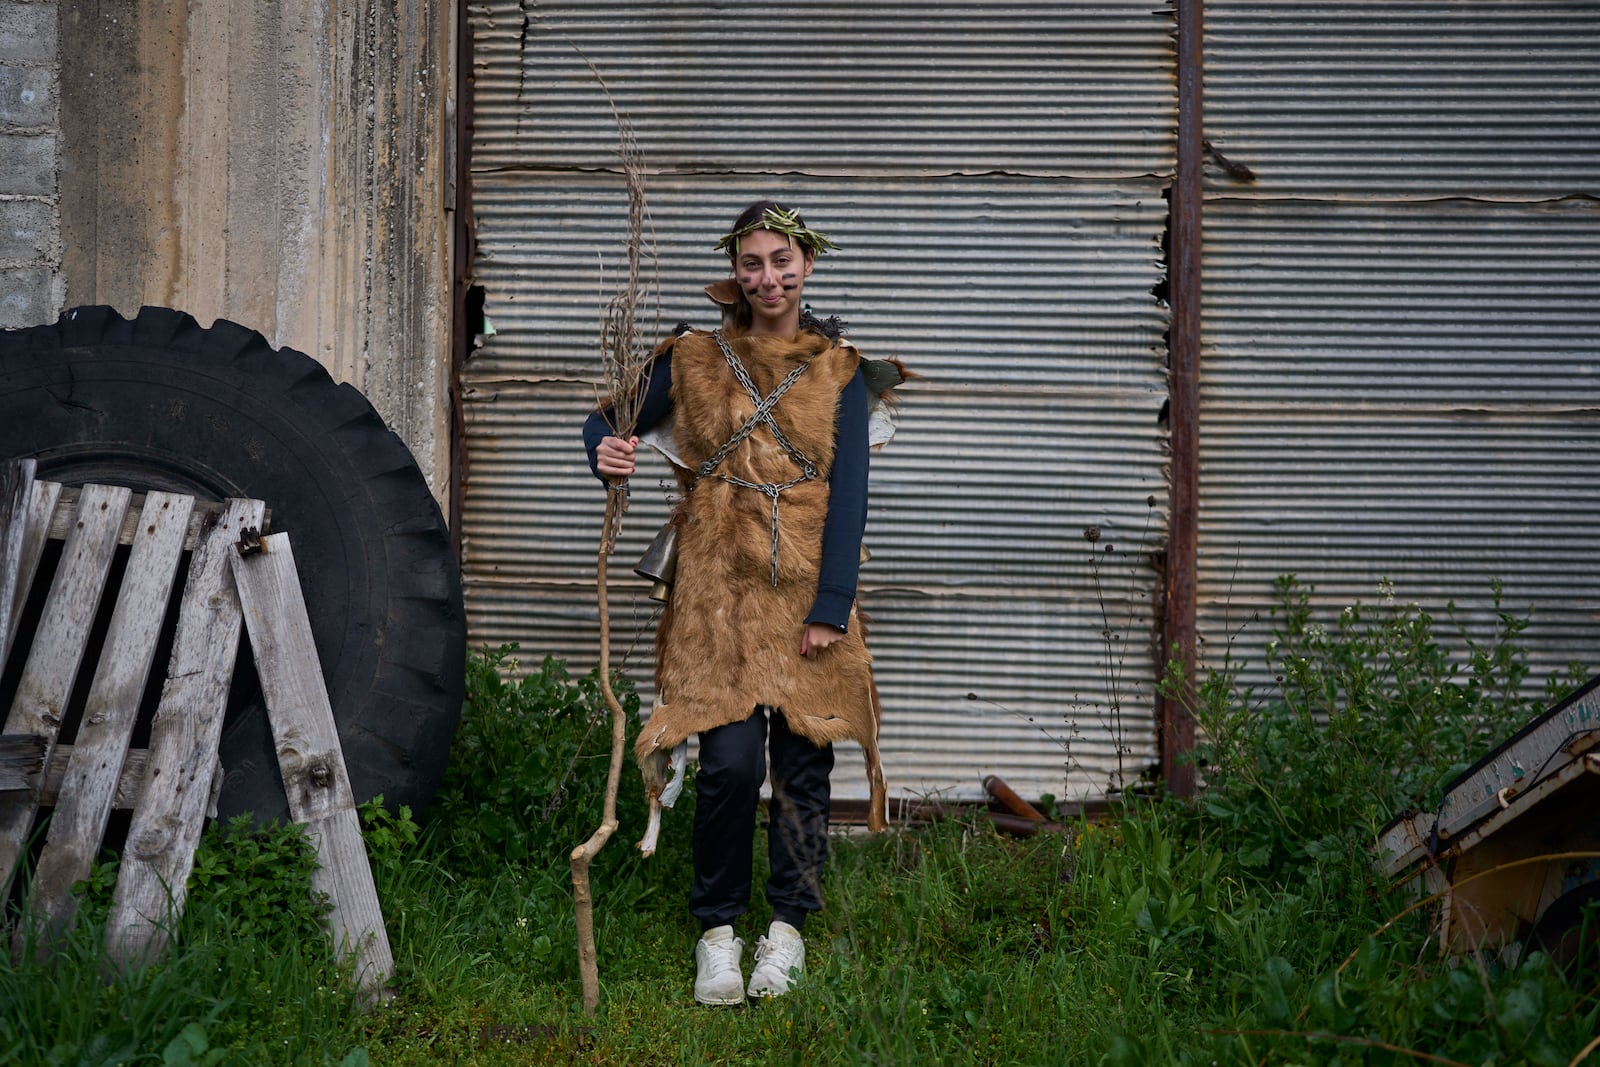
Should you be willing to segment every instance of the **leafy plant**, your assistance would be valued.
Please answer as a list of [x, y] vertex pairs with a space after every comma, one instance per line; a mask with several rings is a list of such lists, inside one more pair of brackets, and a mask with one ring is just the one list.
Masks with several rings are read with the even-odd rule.
[[363, 839], [370, 864], [375, 871], [396, 869], [413, 853], [418, 844], [420, 827], [412, 819], [411, 808], [401, 804], [396, 811], [390, 811], [384, 804], [384, 797], [380, 794], [358, 807], [358, 813]]
[[161, 1062], [165, 1067], [210, 1067], [225, 1062], [227, 1055], [226, 1050], [211, 1047], [203, 1026], [198, 1023], [192, 1022], [185, 1026], [163, 1051]]
[[[442, 835], [462, 869], [491, 873], [500, 863], [523, 863], [533, 857], [567, 853], [589, 834], [598, 818], [605, 784], [610, 738], [596, 674], [572, 681], [562, 660], [545, 656], [538, 670], [517, 677], [516, 645], [506, 645], [469, 657], [466, 700], [447, 773], [429, 813], [429, 829]], [[630, 807], [642, 810], [642, 788], [635, 773], [623, 775], [623, 788]], [[637, 715], [638, 697], [628, 685], [619, 680], [620, 693], [631, 720]]]
[[[1205, 738], [1198, 751], [1208, 785], [1202, 802], [1206, 812], [1237, 837], [1240, 857], [1247, 865], [1263, 868], [1315, 859], [1362, 856], [1384, 823], [1403, 810], [1437, 803], [1441, 786], [1498, 740], [1508, 736], [1539, 708], [1526, 693], [1527, 650], [1519, 641], [1529, 621], [1502, 608], [1502, 588], [1494, 586], [1497, 628], [1488, 641], [1478, 643], [1463, 633], [1464, 652], [1454, 652], [1439, 638], [1433, 616], [1417, 605], [1397, 603], [1388, 582], [1380, 587], [1380, 605], [1351, 604], [1328, 624], [1313, 619], [1310, 588], [1290, 575], [1277, 580], [1273, 638], [1266, 647], [1276, 689], [1265, 697], [1239, 684], [1237, 665], [1227, 659], [1207, 672], [1192, 703]], [[1173, 671], [1162, 688], [1169, 697], [1182, 698], [1181, 678]]]
[[120, 865], [118, 856], [108, 851], [102, 851], [91, 864], [88, 876], [74, 883], [71, 890], [78, 902], [78, 913], [80, 920], [94, 922], [103, 921], [109, 912], [112, 902]]
[[291, 822], [258, 827], [249, 813], [209, 824], [197, 847], [188, 885], [185, 920], [197, 906], [226, 918], [227, 936], [320, 946], [327, 943], [322, 923], [330, 907], [325, 895], [312, 891], [310, 876], [317, 866], [315, 849], [300, 826]]

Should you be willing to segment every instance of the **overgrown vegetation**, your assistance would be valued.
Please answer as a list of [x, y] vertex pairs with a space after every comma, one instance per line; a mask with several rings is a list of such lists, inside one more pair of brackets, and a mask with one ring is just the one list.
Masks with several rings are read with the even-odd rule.
[[[646, 862], [630, 847], [602, 852], [594, 871], [602, 1003], [594, 1017], [580, 1011], [567, 854], [595, 823], [610, 740], [594, 678], [572, 680], [554, 659], [522, 675], [505, 648], [472, 658], [468, 703], [447, 781], [420, 831], [408, 812], [367, 805], [364, 824], [398, 966], [394, 1002], [363, 1014], [313, 928], [322, 906], [308, 894], [309, 856], [293, 829], [212, 826], [199, 853], [189, 908], [166, 961], [109, 983], [102, 980], [96, 907], [112, 882], [108, 866], [83, 886], [86, 920], [54, 963], [0, 964], [0, 1062], [49, 1064], [820, 1063], [1160, 1064], [1358, 1063], [1575, 1064], [1594, 1051], [1600, 1016], [1594, 973], [1570, 982], [1537, 954], [1514, 968], [1444, 964], [1429, 939], [1425, 911], [1399, 919], [1410, 898], [1375, 874], [1371, 850], [1378, 829], [1401, 807], [1431, 804], [1444, 780], [1539, 710], [1526, 693], [1525, 619], [1504, 610], [1489, 642], [1451, 641], [1431, 614], [1388, 593], [1328, 620], [1314, 620], [1309, 591], [1288, 578], [1279, 585], [1269, 692], [1243, 688], [1237, 664], [1225, 660], [1188, 695], [1206, 735], [1201, 803], [1130, 800], [1110, 818], [1019, 841], [995, 835], [980, 813], [882, 837], [841, 836], [827, 875], [828, 908], [808, 927], [808, 980], [790, 998], [741, 1010], [698, 1009], [689, 994], [694, 923], [685, 912], [693, 790], [668, 814], [660, 851]], [[630, 846], [644, 827], [643, 791], [625, 774], [620, 837]], [[1550, 698], [1582, 680], [1576, 670], [1551, 682]], [[745, 925], [751, 938], [767, 921], [759, 900]]]
[[[1312, 619], [1311, 591], [1289, 576], [1276, 582], [1273, 639], [1267, 645], [1268, 665], [1276, 683], [1268, 694], [1242, 687], [1231, 658], [1207, 673], [1193, 699], [1181, 692], [1181, 679], [1170, 675], [1165, 690], [1192, 705], [1208, 740], [1199, 750], [1209, 785], [1201, 806], [1227, 838], [1245, 867], [1280, 869], [1310, 860], [1351, 859], [1358, 868], [1382, 825], [1407, 808], [1435, 809], [1443, 786], [1542, 708], [1527, 695], [1526, 651], [1519, 641], [1528, 623], [1505, 609], [1501, 587], [1492, 589], [1496, 629], [1488, 642], [1476, 641], [1455, 625], [1453, 604], [1445, 608], [1461, 645], [1454, 653], [1439, 635], [1434, 617], [1415, 603], [1398, 603], [1388, 582], [1379, 587], [1379, 604], [1352, 603], [1331, 624]], [[1552, 701], [1584, 681], [1576, 665], [1567, 677], [1550, 679], [1545, 690]]]

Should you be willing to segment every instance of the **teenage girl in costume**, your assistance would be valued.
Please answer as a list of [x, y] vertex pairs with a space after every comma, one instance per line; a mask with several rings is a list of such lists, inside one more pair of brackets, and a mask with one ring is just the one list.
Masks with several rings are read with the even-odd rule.
[[[878, 701], [854, 600], [867, 501], [869, 391], [858, 351], [842, 338], [838, 319], [817, 320], [802, 303], [817, 255], [835, 246], [783, 205], [763, 200], [746, 208], [717, 247], [728, 252], [733, 277], [706, 290], [724, 309], [722, 328], [709, 333], [685, 328], [657, 349], [641, 406], [637, 433], [646, 434], [670, 422], [686, 491], [673, 516], [679, 537], [676, 575], [657, 639], [657, 702], [635, 748], [643, 768], [697, 733], [700, 740], [690, 909], [704, 929], [696, 948], [695, 999], [704, 1004], [737, 1004], [748, 996], [781, 996], [803, 969], [805, 917], [821, 907], [820, 880], [826, 856], [832, 742], [849, 738], [863, 745], [872, 792], [868, 825], [885, 826], [885, 791], [877, 753]], [[732, 927], [750, 903], [755, 822], [770, 753], [769, 878], [766, 889], [774, 920], [758, 945], [748, 985], [740, 969], [744, 944]], [[611, 436], [606, 410], [590, 415], [584, 432], [593, 470], [601, 479], [633, 475], [639, 439]]]

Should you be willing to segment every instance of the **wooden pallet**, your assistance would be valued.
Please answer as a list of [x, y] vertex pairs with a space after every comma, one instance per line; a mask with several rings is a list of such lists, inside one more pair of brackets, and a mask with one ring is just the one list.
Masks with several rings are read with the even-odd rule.
[[[41, 806], [54, 808], [13, 938], [13, 952], [31, 942], [45, 954], [76, 919], [72, 885], [88, 875], [114, 808], [132, 809], [107, 929], [106, 955], [120, 967], [138, 966], [162, 952], [181, 912], [196, 845], [221, 783], [219, 742], [242, 629], [249, 634], [291, 811], [315, 843], [319, 865], [312, 888], [330, 898], [329, 931], [363, 991], [377, 995], [393, 973], [393, 962], [287, 533], [259, 536], [267, 512], [261, 500], [200, 503], [186, 495], [93, 485], [74, 490], [34, 479], [32, 460], [0, 467], [0, 664], [18, 640], [28, 654], [0, 741], [0, 890], [8, 892], [30, 846], [29, 836]], [[166, 676], [146, 750], [131, 750], [130, 740], [184, 552], [190, 555]], [[116, 597], [72, 745], [57, 742], [104, 595]], [[38, 624], [19, 636], [22, 613], [48, 539], [64, 541]], [[118, 545], [130, 546], [118, 589], [107, 589]]]

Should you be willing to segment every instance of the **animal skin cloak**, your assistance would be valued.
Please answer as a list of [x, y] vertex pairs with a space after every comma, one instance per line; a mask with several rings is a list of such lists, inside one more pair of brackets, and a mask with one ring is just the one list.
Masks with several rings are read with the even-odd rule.
[[[862, 744], [870, 787], [869, 828], [886, 828], [886, 790], [876, 743], [881, 712], [860, 620], [852, 605], [847, 633], [810, 659], [798, 653], [806, 617], [816, 597], [839, 397], [861, 360], [854, 347], [805, 330], [790, 339], [754, 335], [727, 339], [758, 393], [767, 398], [795, 368], [809, 364], [770, 411], [785, 438], [816, 466], [817, 476], [777, 493], [777, 548], [774, 554], [773, 496], [727, 478], [760, 485], [782, 485], [800, 476], [802, 466], [779, 443], [770, 425], [761, 422], [712, 472], [696, 479], [675, 511], [679, 556], [670, 601], [662, 615], [657, 641], [657, 703], [635, 746], [641, 766], [654, 754], [669, 752], [689, 735], [748, 718], [756, 705], [767, 704], [783, 714], [791, 730], [819, 745], [849, 739]], [[692, 471], [723, 447], [755, 412], [756, 405], [730, 369], [713, 335], [693, 330], [671, 342], [674, 428], [679, 456]]]

